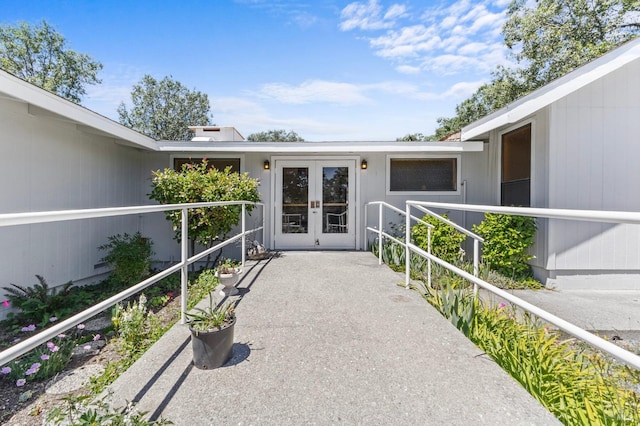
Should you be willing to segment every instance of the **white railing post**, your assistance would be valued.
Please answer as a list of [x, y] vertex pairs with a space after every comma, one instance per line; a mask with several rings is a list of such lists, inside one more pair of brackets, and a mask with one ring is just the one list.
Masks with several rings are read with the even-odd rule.
[[[428, 287], [432, 287], [432, 265], [431, 258], [428, 258], [427, 262], [428, 270]], [[427, 253], [432, 254], [431, 232], [432, 228], [431, 227], [427, 227], [427, 238], [428, 236], [427, 244], [428, 242], [427, 249]]]
[[[479, 240], [475, 238], [474, 237], [473, 260], [473, 273], [475, 277], [478, 277], [479, 273]], [[474, 284], [474, 294], [477, 294], [478, 288], [477, 284], [475, 282]]]
[[410, 266], [411, 251], [410, 247], [411, 241], [411, 215], [410, 211], [411, 207], [407, 202], [406, 206], [405, 225], [405, 273], [405, 287], [408, 288], [410, 281]]
[[378, 249], [379, 253], [378, 255], [379, 265], [383, 264], [382, 263], [382, 252], [383, 248], [382, 237], [383, 237], [382, 233], [383, 227], [382, 229], [383, 223], [383, 205], [379, 203], [378, 222], [378, 245], [379, 245]]
[[181, 239], [181, 265], [182, 263], [181, 273], [181, 324], [185, 324], [186, 322], [187, 298], [188, 284], [188, 232], [188, 213], [187, 208], [182, 208]]
[[241, 204], [242, 210], [241, 216], [242, 215], [241, 230], [242, 236], [241, 245], [242, 255], [241, 253], [242, 264], [242, 268], [244, 269], [246, 257], [246, 234], [245, 236], [246, 228], [245, 220], [246, 208], [246, 204]]

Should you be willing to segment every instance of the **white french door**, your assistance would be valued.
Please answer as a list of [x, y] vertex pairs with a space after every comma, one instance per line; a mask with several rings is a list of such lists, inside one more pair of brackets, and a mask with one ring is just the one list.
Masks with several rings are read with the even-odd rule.
[[275, 249], [355, 249], [355, 160], [277, 160], [275, 168], [276, 177], [275, 210]]

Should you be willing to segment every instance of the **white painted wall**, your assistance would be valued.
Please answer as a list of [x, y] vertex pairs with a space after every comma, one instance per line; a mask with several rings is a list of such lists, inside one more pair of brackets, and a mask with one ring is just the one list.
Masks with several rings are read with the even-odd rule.
[[[549, 196], [550, 207], [559, 208], [633, 211], [640, 211], [640, 169], [638, 162], [640, 155], [640, 58], [624, 67], [562, 99], [551, 106], [550, 137], [552, 141], [549, 154], [550, 172]], [[549, 230], [549, 255], [548, 267], [562, 273], [573, 275], [588, 271], [605, 274], [621, 271], [640, 270], [640, 227], [632, 225], [618, 225], [552, 221]]]
[[[75, 125], [62, 118], [45, 115], [31, 115], [27, 104], [0, 97], [0, 146], [3, 162], [0, 172], [0, 213], [59, 210], [136, 205], [142, 203], [140, 162], [145, 154], [137, 150], [116, 144], [113, 139], [81, 131]], [[97, 251], [98, 246], [107, 242], [107, 236], [124, 232], [135, 233], [141, 225], [137, 217], [106, 219], [0, 228], [0, 288], [11, 283], [26, 285], [36, 283], [35, 274], [43, 275], [50, 285], [58, 285], [71, 280], [82, 280], [104, 272], [106, 268], [93, 268], [105, 253]]]

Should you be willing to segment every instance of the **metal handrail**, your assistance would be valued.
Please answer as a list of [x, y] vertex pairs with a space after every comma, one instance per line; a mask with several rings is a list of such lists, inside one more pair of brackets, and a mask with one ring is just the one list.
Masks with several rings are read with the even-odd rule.
[[[410, 214], [411, 206], [423, 212], [452, 227], [467, 236], [473, 238], [473, 275], [477, 277], [479, 274], [480, 252], [480, 243], [485, 241], [483, 238], [476, 234], [440, 215], [424, 207], [430, 203], [408, 200], [406, 203], [406, 208], [407, 214]], [[405, 268], [405, 286], [409, 287], [410, 275], [410, 265], [407, 261]], [[431, 270], [429, 267], [428, 274], [428, 282], [431, 283]], [[411, 238], [409, 230], [407, 230], [406, 238], [409, 242]], [[478, 287], [474, 283], [474, 294], [478, 292]]]
[[[20, 225], [117, 216], [177, 210], [181, 210], [182, 216], [181, 261], [174, 265], [77, 314], [50, 327], [43, 331], [0, 352], [0, 365], [3, 365], [44, 343], [61, 333], [79, 324], [121, 301], [137, 293], [164, 278], [180, 270], [181, 274], [181, 323], [185, 323], [187, 304], [187, 294], [188, 266], [211, 253], [242, 238], [242, 261], [243, 267], [245, 260], [245, 236], [262, 229], [264, 238], [264, 204], [245, 201], [231, 201], [229, 202], [216, 202], [173, 204], [76, 210], [22, 213], [0, 214], [0, 227]], [[227, 205], [241, 205], [241, 232], [234, 236], [192, 257], [188, 257], [188, 210], [193, 208], [216, 207]], [[262, 207], [261, 221], [262, 225], [247, 231], [245, 225], [247, 204]]]
[[[609, 354], [633, 367], [640, 369], [640, 357], [583, 329], [513, 295], [467, 272], [436, 257], [410, 242], [409, 232], [406, 245], [407, 249], [452, 271], [465, 279], [474, 283], [474, 289], [479, 286], [559, 328], [561, 330]], [[473, 205], [430, 202], [407, 201], [407, 211], [410, 205], [444, 209], [517, 215], [561, 219], [621, 223], [640, 224], [640, 213], [632, 212], [599, 211], [531, 208]]]
[[[386, 238], [390, 239], [405, 248], [405, 262], [407, 262], [406, 258], [411, 255], [410, 254], [404, 242], [389, 234], [383, 231], [384, 212], [383, 208], [386, 208], [396, 212], [406, 218], [405, 226], [409, 228], [411, 224], [411, 219], [427, 227], [427, 241], [428, 251], [431, 252], [431, 232], [434, 226], [421, 219], [406, 212], [392, 205], [382, 201], [374, 201], [365, 204], [364, 208], [365, 222], [365, 230], [373, 232], [378, 234], [378, 261], [380, 265], [383, 263], [382, 258], [383, 239]], [[371, 205], [378, 205], [378, 228], [367, 226], [368, 214], [368, 207]], [[428, 283], [431, 284], [431, 270], [432, 266], [430, 261], [427, 262], [428, 274]]]

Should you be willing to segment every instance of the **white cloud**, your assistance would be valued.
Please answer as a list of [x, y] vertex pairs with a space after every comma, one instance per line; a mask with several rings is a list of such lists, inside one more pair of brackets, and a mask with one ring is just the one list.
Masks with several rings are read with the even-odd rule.
[[257, 95], [263, 98], [270, 98], [283, 103], [294, 104], [303, 104], [315, 102], [321, 102], [348, 105], [367, 103], [371, 101], [362, 93], [362, 87], [353, 84], [316, 80], [310, 80], [296, 86], [284, 83], [271, 83], [263, 85]]
[[[494, 69], [496, 65], [506, 63], [505, 49], [496, 49], [493, 45], [502, 44], [500, 33], [506, 17], [506, 0], [458, 0], [444, 6], [440, 5], [426, 8], [418, 13], [407, 13], [407, 7], [396, 3], [385, 10], [382, 1], [370, 0], [366, 2], [353, 2], [342, 10], [341, 25], [342, 30], [363, 30], [378, 31], [378, 35], [368, 38], [369, 44], [375, 55], [394, 62], [396, 71], [406, 74], [414, 74], [419, 70], [445, 75], [470, 71], [482, 74]], [[420, 21], [416, 24], [416, 15]]]
[[481, 81], [477, 81], [473, 82], [464, 82], [456, 83], [445, 92], [440, 96], [444, 98], [452, 97], [462, 99], [467, 98], [471, 95], [485, 82]]
[[354, 2], [347, 5], [341, 12], [341, 17], [340, 30], [347, 31], [356, 29], [365, 30], [376, 30], [390, 28], [394, 26], [396, 19], [405, 15], [406, 9], [404, 6], [397, 4], [391, 5], [383, 15], [383, 8], [379, 5], [377, 0], [369, 0], [369, 3]]

